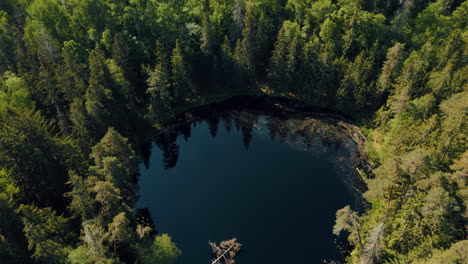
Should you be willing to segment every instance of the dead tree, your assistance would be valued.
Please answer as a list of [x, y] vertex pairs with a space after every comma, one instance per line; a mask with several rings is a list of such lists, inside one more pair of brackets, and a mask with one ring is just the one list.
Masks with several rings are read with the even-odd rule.
[[218, 246], [216, 243], [210, 242], [209, 243], [212, 248], [213, 252], [216, 257], [212, 262], [211, 264], [233, 264], [235, 263], [234, 259], [239, 252], [240, 250], [241, 244], [237, 242], [237, 238], [232, 238], [234, 239], [223, 241]]

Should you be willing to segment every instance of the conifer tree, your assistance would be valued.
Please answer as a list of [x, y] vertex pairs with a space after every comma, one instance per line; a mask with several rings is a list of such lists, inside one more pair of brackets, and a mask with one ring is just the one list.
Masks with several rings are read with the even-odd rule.
[[242, 1], [240, 0], [235, 0], [234, 6], [232, 12], [232, 20], [231, 33], [230, 37], [233, 42], [237, 41], [241, 36], [242, 31], [243, 27], [243, 10]]
[[85, 244], [87, 248], [86, 249], [87, 253], [91, 256], [94, 262], [98, 262], [106, 258], [107, 252], [108, 251], [104, 245], [105, 241], [105, 231], [99, 221], [93, 220], [88, 220], [83, 222], [82, 227], [83, 225], [83, 234], [82, 239]]
[[31, 110], [17, 111], [10, 109], [7, 114], [0, 116], [0, 148], [3, 150], [0, 154], [0, 166], [11, 171], [13, 176], [12, 180], [21, 190], [19, 195], [24, 202], [36, 202], [40, 205], [46, 205], [53, 201], [59, 204], [65, 187], [64, 182], [62, 161], [66, 159], [61, 154], [59, 145], [57, 141], [51, 134], [52, 124], [45, 119], [39, 112], [35, 112]]
[[22, 216], [22, 221], [24, 225], [24, 233], [28, 241], [28, 249], [33, 252], [32, 257], [38, 261], [46, 263], [65, 263], [68, 249], [67, 246], [67, 236], [65, 228], [67, 221], [67, 219], [62, 216], [57, 215], [57, 213], [50, 208], [41, 209], [31, 205], [20, 205], [19, 210]]
[[256, 68], [256, 39], [256, 28], [257, 20], [254, 3], [249, 0], [246, 4], [246, 10], [244, 18], [244, 27], [242, 31], [242, 40], [239, 40], [236, 47], [238, 55], [239, 64], [243, 65], [248, 72], [255, 72]]
[[172, 52], [171, 61], [172, 76], [172, 80], [174, 87], [174, 96], [177, 102], [182, 104], [188, 100], [188, 99], [192, 99], [195, 94], [192, 84], [190, 80], [189, 70], [185, 60], [181, 44], [181, 42], [177, 39], [175, 47]]
[[70, 173], [68, 184], [71, 186], [71, 191], [65, 194], [68, 198], [69, 196], [71, 200], [69, 207], [75, 214], [80, 216], [84, 220], [90, 219], [95, 213], [95, 202], [93, 199], [92, 188], [91, 190], [90, 182], [77, 175], [73, 172]]
[[387, 54], [387, 58], [382, 68], [382, 71], [378, 80], [378, 85], [382, 92], [389, 90], [394, 79], [400, 72], [404, 58], [405, 54], [404, 49], [405, 45], [400, 43], [396, 43], [393, 47], [388, 50]]
[[119, 245], [128, 241], [132, 239], [132, 232], [130, 224], [130, 220], [126, 216], [125, 212], [120, 213], [114, 217], [112, 223], [109, 224], [108, 229], [108, 239], [112, 246], [115, 254]]
[[302, 50], [301, 46], [300, 31], [299, 25], [297, 23], [289, 21], [285, 21], [278, 34], [278, 38], [275, 44], [275, 48], [271, 60], [270, 73], [270, 77], [274, 82], [275, 87], [278, 91], [291, 92], [295, 90], [296, 81], [298, 77], [297, 72], [300, 66], [299, 63], [299, 55]]
[[149, 77], [146, 82], [147, 82], [148, 88], [147, 92], [150, 96], [150, 100], [149, 111], [150, 115], [155, 120], [159, 118], [163, 120], [169, 116], [172, 109], [174, 105], [174, 95], [173, 86], [171, 80], [170, 64], [168, 63], [169, 59], [167, 54], [162, 45], [159, 41], [156, 44], [156, 64], [153, 70], [149, 73]]
[[64, 47], [62, 48], [63, 68], [62, 72], [57, 76], [60, 80], [60, 87], [64, 95], [66, 100], [70, 102], [77, 98], [81, 98], [85, 92], [87, 87], [87, 83], [88, 75], [85, 62], [86, 60], [86, 55], [81, 45], [72, 40], [64, 42]]
[[112, 119], [112, 115], [111, 111], [113, 102], [113, 94], [112, 87], [113, 87], [109, 72], [107, 67], [104, 55], [101, 50], [98, 48], [90, 52], [89, 58], [90, 74], [89, 85], [86, 91], [86, 109], [89, 115], [93, 120], [98, 128], [102, 129], [108, 126]]
[[211, 12], [210, 7], [209, 0], [205, 0], [203, 1], [202, 10], [202, 35], [201, 42], [202, 42], [200, 47], [203, 52], [207, 55], [212, 56], [214, 53], [214, 45], [215, 45], [214, 41], [215, 41], [212, 27], [210, 19], [210, 14]]
[[178, 249], [171, 239], [167, 234], [164, 234], [156, 236], [153, 245], [153, 252], [154, 262], [157, 263], [165, 263], [169, 264], [174, 263], [178, 256], [182, 253], [180, 249]]
[[106, 163], [105, 159], [108, 157], [114, 157], [123, 164], [122, 168], [125, 173], [127, 181], [130, 181], [131, 177], [137, 173], [137, 167], [138, 161], [137, 161], [135, 153], [128, 142], [128, 140], [122, 136], [113, 128], [109, 128], [107, 132], [100, 142], [93, 147], [92, 152], [90, 156], [93, 158], [97, 168], [104, 168]]

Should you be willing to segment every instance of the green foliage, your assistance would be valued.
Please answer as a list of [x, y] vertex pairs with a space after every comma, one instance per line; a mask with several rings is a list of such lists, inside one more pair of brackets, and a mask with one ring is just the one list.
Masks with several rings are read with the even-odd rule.
[[108, 234], [109, 238], [108, 238], [114, 249], [114, 253], [117, 253], [116, 252], [118, 245], [129, 241], [132, 239], [132, 231], [130, 225], [130, 221], [126, 216], [125, 212], [122, 212], [115, 216], [113, 220], [109, 225], [108, 228], [109, 232]]
[[375, 100], [378, 93], [376, 90], [375, 83], [373, 82], [375, 66], [372, 60], [375, 57], [374, 50], [364, 51], [355, 57], [354, 61], [347, 64], [340, 87], [337, 92], [337, 99], [339, 104], [343, 104], [344, 105], [340, 108], [347, 109], [346, 102], [351, 98], [353, 98], [355, 103], [353, 107], [362, 108], [370, 108]]
[[43, 209], [28, 205], [21, 205], [18, 210], [22, 216], [22, 221], [24, 225], [24, 232], [28, 242], [28, 249], [33, 251], [32, 257], [40, 262], [47, 263], [64, 263], [68, 252], [68, 249], [66, 245], [68, 236], [65, 230], [65, 226], [68, 220], [63, 217], [55, 214], [57, 213], [50, 208], [45, 208]]
[[257, 49], [256, 40], [255, 36], [256, 34], [255, 30], [258, 23], [258, 16], [256, 13], [256, 8], [253, 2], [249, 1], [246, 4], [246, 11], [244, 16], [242, 36], [242, 40], [238, 41], [236, 49], [237, 59], [239, 63], [245, 67], [247, 71], [251, 72], [255, 72]]
[[91, 253], [86, 246], [79, 246], [79, 247], [69, 253], [68, 258], [69, 263], [76, 264], [91, 264], [95, 263], [95, 262]]
[[287, 92], [296, 92], [297, 83], [296, 82], [299, 77], [298, 73], [300, 60], [300, 52], [302, 48], [302, 40], [299, 24], [286, 20], [278, 33], [278, 39], [275, 45], [271, 61], [270, 73], [270, 77], [274, 83], [276, 90]]
[[0, 262], [5, 263], [14, 263], [19, 261], [26, 262], [29, 257], [26, 252], [26, 248], [22, 248], [23, 244], [23, 236], [20, 215], [15, 211], [17, 204], [16, 196], [20, 191], [19, 187], [15, 186], [11, 178], [11, 174], [5, 169], [1, 169], [0, 172], [0, 247]]
[[172, 78], [174, 93], [174, 97], [176, 98], [177, 102], [182, 103], [189, 99], [193, 96], [195, 92], [190, 81], [189, 76], [189, 70], [187, 66], [185, 61], [184, 56], [181, 45], [179, 40], [177, 40], [175, 47], [172, 52], [171, 60]]
[[383, 64], [382, 71], [379, 78], [378, 83], [379, 87], [382, 92], [389, 90], [395, 77], [400, 73], [402, 65], [403, 60], [405, 55], [404, 50], [404, 44], [396, 43], [393, 47], [389, 49], [387, 53], [387, 57], [385, 63]]
[[87, 247], [87, 252], [83, 249], [77, 248], [80, 250], [74, 254], [85, 254], [92, 257], [91, 259], [95, 262], [103, 261], [106, 257], [107, 253], [107, 250], [104, 244], [105, 240], [105, 231], [99, 221], [93, 220], [83, 221], [83, 235], [82, 239]]
[[90, 74], [89, 85], [86, 91], [86, 109], [90, 117], [92, 117], [96, 123], [97, 126], [106, 127], [112, 119], [111, 112], [113, 101], [112, 87], [113, 87], [109, 70], [107, 67], [104, 55], [99, 49], [92, 51], [89, 58]]
[[7, 114], [1, 117], [0, 128], [0, 148], [3, 150], [0, 153], [0, 166], [11, 171], [12, 179], [15, 185], [21, 189], [20, 196], [24, 202], [31, 202], [36, 201], [42, 204], [46, 204], [58, 198], [63, 194], [64, 186], [63, 178], [59, 175], [63, 174], [64, 161], [62, 149], [59, 142], [50, 133], [52, 126], [39, 112], [25, 111], [18, 112], [10, 110]]
[[[31, 21], [36, 21], [33, 23], [38, 23], [37, 27], [44, 27], [41, 29], [46, 31], [50, 34], [52, 38], [60, 42], [71, 39], [73, 33], [74, 33], [71, 27], [71, 20], [64, 10], [57, 1], [53, 0], [34, 0], [30, 5], [27, 11], [30, 16]], [[39, 32], [30, 32], [33, 34], [42, 34]]]
[[91, 118], [88, 114], [86, 109], [85, 102], [82, 98], [75, 98], [70, 106], [69, 114], [69, 118], [72, 124], [72, 131], [71, 131], [73, 138], [75, 138], [84, 153], [89, 153], [93, 144], [97, 141], [94, 137], [96, 133], [96, 128], [93, 123]]
[[101, 217], [103, 222], [110, 222], [114, 210], [119, 210], [123, 209], [122, 198], [120, 195], [120, 191], [110, 182], [104, 181], [97, 181], [94, 186], [93, 190], [96, 194], [95, 200], [100, 203], [100, 212], [99, 216]]
[[26, 82], [22, 78], [17, 76], [11, 72], [5, 72], [2, 80], [0, 80], [0, 115], [6, 114], [8, 108], [23, 109], [33, 109], [35, 105], [34, 101], [31, 98]]
[[[0, 262], [84, 263], [155, 262], [155, 258], [170, 261], [180, 254], [168, 236], [159, 236], [154, 243], [140, 225], [139, 233], [134, 227], [132, 209], [135, 199], [138, 158], [132, 146], [140, 146], [145, 139], [142, 131], [151, 126], [160, 128], [180, 111], [219, 95], [248, 94], [264, 92], [272, 95], [298, 98], [312, 105], [342, 112], [355, 119], [366, 116], [367, 147], [375, 173], [366, 178], [368, 190], [363, 195], [374, 207], [360, 216], [346, 207], [338, 211], [335, 232], [349, 231], [349, 240], [355, 245], [348, 262], [445, 263], [464, 263], [468, 193], [466, 172], [467, 162], [466, 142], [467, 76], [466, 54], [468, 1], [439, 0], [392, 1], [270, 0], [135, 0], [123, 1], [101, 0], [2, 0], [0, 6]], [[83, 242], [65, 241], [61, 234], [75, 234], [81, 225]], [[74, 217], [68, 225], [62, 214]], [[28, 241], [31, 250], [29, 255], [25, 245]]]
[[156, 46], [156, 51], [157, 63], [153, 71], [150, 73], [147, 81], [148, 87], [147, 93], [151, 96], [149, 110], [154, 120], [160, 119], [164, 119], [168, 118], [168, 116], [173, 106], [174, 102], [174, 94], [172, 89], [171, 76], [169, 69], [167, 54], [164, 51], [161, 43], [157, 41]]
[[109, 128], [104, 137], [92, 149], [91, 158], [93, 158], [96, 166], [92, 168], [97, 174], [102, 176], [102, 178], [114, 184], [123, 190], [127, 190], [133, 182], [133, 177], [138, 173], [138, 162], [135, 153], [129, 144], [127, 139], [123, 137], [113, 128]]
[[60, 86], [65, 97], [68, 101], [72, 102], [75, 98], [82, 97], [82, 96], [86, 90], [88, 75], [86, 62], [87, 56], [81, 45], [71, 39], [70, 41], [65, 41], [62, 49], [63, 65], [63, 69], [62, 74], [58, 76], [60, 79]]
[[153, 253], [154, 263], [158, 263], [167, 264], [174, 263], [179, 255], [182, 253], [180, 249], [178, 249], [171, 239], [167, 234], [164, 234], [156, 236], [153, 245]]
[[418, 263], [433, 264], [460, 264], [464, 263], [468, 261], [468, 240], [464, 240], [456, 243], [446, 250], [437, 250], [433, 253], [431, 257], [418, 260], [413, 263], [420, 264]]
[[95, 202], [92, 196], [92, 192], [89, 180], [88, 181], [77, 175], [71, 172], [68, 183], [71, 187], [71, 191], [65, 194], [68, 198], [69, 196], [71, 200], [69, 206], [72, 211], [77, 215], [81, 216], [83, 220], [90, 219], [94, 212]]
[[335, 224], [333, 227], [333, 234], [339, 236], [342, 231], [346, 231], [352, 234], [355, 238], [354, 245], [358, 245], [362, 244], [360, 232], [360, 227], [359, 218], [356, 212], [352, 211], [348, 205], [336, 212], [336, 219]]
[[142, 236], [140, 236], [140, 240], [138, 241], [137, 248], [139, 255], [141, 259], [141, 263], [148, 264], [168, 264], [175, 263], [177, 259], [182, 253], [182, 251], [176, 247], [171, 238], [168, 234], [159, 235], [153, 238], [148, 235], [144, 230], [147, 230], [148, 228], [144, 228], [140, 226]]
[[[386, 214], [384, 258], [389, 261], [393, 259], [399, 263], [445, 263], [439, 256], [446, 256], [448, 263], [462, 263], [463, 252], [450, 249], [451, 245], [455, 245], [466, 236], [466, 182], [460, 178], [464, 158], [466, 135], [466, 87], [459, 78], [464, 66], [455, 57], [463, 56], [458, 52], [466, 52], [466, 41], [457, 41], [459, 32], [450, 21], [466, 8], [463, 4], [450, 15], [447, 11], [447, 1], [439, 1], [431, 4], [417, 17], [408, 57], [404, 58], [403, 48], [399, 43], [389, 50], [379, 81], [380, 88], [391, 91], [387, 103], [378, 113], [374, 130], [370, 132], [372, 137], [371, 148], [378, 156], [380, 165], [375, 170], [376, 178], [367, 180], [369, 189], [364, 196], [368, 199], [382, 201], [385, 209], [373, 219]], [[437, 22], [444, 32], [431, 27]]]
[[13, 62], [12, 53], [12, 42], [13, 40], [11, 35], [12, 27], [10, 20], [11, 19], [7, 12], [0, 9], [0, 70], [1, 72], [5, 71], [12, 66]]

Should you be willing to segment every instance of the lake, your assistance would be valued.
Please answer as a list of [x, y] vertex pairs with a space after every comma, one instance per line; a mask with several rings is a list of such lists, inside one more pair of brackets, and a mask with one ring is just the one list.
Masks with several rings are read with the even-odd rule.
[[236, 237], [242, 245], [240, 254], [236, 259], [237, 264], [254, 264], [319, 263], [323, 260], [340, 260], [341, 254], [332, 231], [336, 211], [350, 203], [354, 209], [359, 206], [359, 193], [356, 189], [358, 180], [353, 169], [358, 152], [358, 145], [350, 134], [347, 123], [326, 114], [304, 114], [285, 109], [282, 105], [269, 102], [241, 103], [235, 102], [216, 104], [180, 115], [172, 128], [156, 136], [147, 160], [141, 166], [138, 208], [148, 208], [158, 233], [168, 233], [183, 252], [177, 263], [196, 264], [211, 263], [209, 240], [216, 243]]

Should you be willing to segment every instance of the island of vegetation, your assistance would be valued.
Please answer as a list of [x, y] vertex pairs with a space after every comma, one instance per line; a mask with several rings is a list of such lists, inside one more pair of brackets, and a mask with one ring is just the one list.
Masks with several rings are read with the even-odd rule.
[[[153, 133], [162, 130], [177, 114], [197, 106], [239, 95], [250, 95], [291, 98], [321, 109], [341, 113], [360, 127], [367, 139], [365, 150], [371, 170], [357, 169], [368, 189], [362, 194], [369, 204], [368, 211], [358, 213], [346, 207], [338, 211], [334, 233], [345, 235], [349, 244], [346, 263], [468, 263], [467, 221], [468, 187], [468, 165], [466, 112], [468, 105], [467, 78], [468, 2], [461, 0], [0, 0], [0, 263], [173, 263], [181, 252], [167, 234], [157, 234], [153, 226], [135, 212], [138, 169], [143, 147]], [[221, 245], [212, 244], [216, 257], [222, 258]]]

